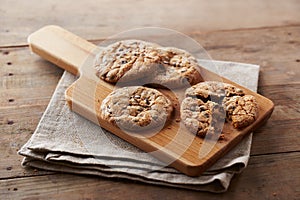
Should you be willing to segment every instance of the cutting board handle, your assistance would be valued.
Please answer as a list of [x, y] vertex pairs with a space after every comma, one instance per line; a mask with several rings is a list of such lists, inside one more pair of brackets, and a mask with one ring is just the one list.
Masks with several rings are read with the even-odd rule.
[[75, 75], [79, 75], [80, 70], [79, 70], [86, 58], [97, 49], [97, 46], [89, 42], [58, 26], [50, 25], [42, 28], [28, 36], [28, 42], [32, 52], [33, 52], [45, 59], [70, 72]]

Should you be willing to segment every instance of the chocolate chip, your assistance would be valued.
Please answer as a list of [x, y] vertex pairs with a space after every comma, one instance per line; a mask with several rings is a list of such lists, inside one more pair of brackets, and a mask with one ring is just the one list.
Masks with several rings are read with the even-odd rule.
[[211, 101], [211, 99], [209, 95], [207, 98], [206, 98], [200, 95], [196, 95], [197, 98], [200, 99], [205, 103], [209, 101]]
[[17, 188], [13, 188], [14, 191], [17, 191], [19, 189]]
[[12, 170], [12, 167], [10, 166], [5, 169], [7, 170]]
[[206, 110], [205, 106], [200, 106], [200, 111], [205, 111]]
[[150, 103], [148, 99], [145, 99], [146, 104], [149, 105]]
[[9, 73], [8, 76], [13, 76], [14, 74], [13, 73]]
[[7, 101], [11, 102], [14, 102], [14, 99], [10, 99]]
[[9, 121], [8, 119], [7, 124], [10, 125], [14, 124], [14, 121], [10, 120]]
[[7, 62], [7, 65], [12, 65], [12, 63], [11, 62]]

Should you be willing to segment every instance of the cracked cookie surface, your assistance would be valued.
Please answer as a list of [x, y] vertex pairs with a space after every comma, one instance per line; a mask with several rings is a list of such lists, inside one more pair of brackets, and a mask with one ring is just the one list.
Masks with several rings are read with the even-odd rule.
[[226, 97], [223, 102], [226, 110], [228, 119], [232, 121], [232, 125], [236, 128], [242, 128], [247, 126], [253, 123], [257, 117], [258, 110], [258, 106], [255, 97], [251, 95], [246, 95], [244, 96], [240, 96]]
[[141, 131], [152, 128], [165, 125], [169, 119], [171, 115], [173, 109], [172, 102], [164, 95], [158, 91], [158, 90], [140, 86], [133, 86], [127, 87], [120, 88], [114, 91], [106, 97], [103, 101], [101, 105], [101, 117], [111, 123], [118, 126], [119, 128], [129, 130], [136, 131]]
[[[237, 129], [245, 127], [253, 123], [257, 117], [258, 110], [258, 106], [255, 97], [251, 95], [245, 95], [243, 90], [230, 84], [219, 82], [211, 81], [199, 83], [187, 89], [185, 93], [186, 98], [182, 101], [182, 107], [186, 109], [186, 111], [181, 111], [186, 113], [191, 111], [191, 115], [182, 114], [182, 118], [185, 125], [191, 132], [195, 132], [195, 127], [191, 127], [191, 119], [195, 123], [192, 125], [198, 127], [197, 131], [198, 135], [203, 136], [209, 131], [213, 132], [217, 130], [213, 125], [222, 122], [226, 117], [226, 121], [231, 121], [232, 125]], [[202, 115], [201, 107], [207, 108], [211, 112], [205, 112], [212, 115], [209, 117], [216, 118], [214, 124], [212, 118], [211, 123], [207, 123], [203, 127], [203, 122], [204, 118]], [[197, 106], [199, 107], [195, 112], [192, 105], [190, 102], [203, 102]], [[215, 105], [215, 104], [219, 105], [213, 107], [210, 105]], [[223, 120], [219, 118], [223, 116]], [[184, 105], [188, 102], [188, 105]], [[212, 111], [214, 107], [214, 113]], [[226, 112], [226, 115], [223, 113]]]
[[156, 49], [159, 45], [153, 43], [137, 40], [124, 40], [112, 44], [103, 49], [97, 56], [95, 64], [96, 74], [99, 78], [111, 83], [115, 83], [119, 81], [124, 82], [129, 82], [133, 80], [139, 79], [153, 73], [158, 65], [160, 58]]
[[205, 101], [210, 100], [214, 101], [221, 100], [225, 97], [240, 96], [241, 96], [245, 95], [242, 89], [236, 87], [230, 84], [220, 82], [212, 81], [205, 81], [207, 82], [202, 82], [195, 85], [194, 85], [186, 90], [185, 94], [186, 96], [197, 97]]
[[103, 49], [97, 56], [95, 64], [96, 74], [99, 78], [111, 83], [117, 83], [118, 81], [127, 83], [128, 82], [139, 80], [143, 82], [148, 83], [156, 87], [161, 87], [176, 88], [195, 84], [201, 81], [200, 69], [196, 59], [188, 52], [181, 49], [170, 47], [162, 47], [154, 43], [137, 40], [124, 40], [112, 44]]
[[188, 97], [183, 100], [181, 107], [181, 117], [185, 126], [186, 126], [189, 131], [203, 138], [209, 133], [209, 136], [213, 136], [217, 134], [221, 134], [222, 129], [224, 121], [225, 114], [223, 108], [216, 103], [210, 101], [208, 102], [204, 102], [200, 99], [196, 98]]
[[181, 49], [170, 47], [161, 47], [158, 48], [161, 59], [161, 64], [159, 69], [154, 77], [153, 82], [160, 85], [171, 88], [176, 88], [180, 87], [193, 85], [203, 80], [200, 74], [200, 69], [198, 64], [196, 58], [186, 51]]

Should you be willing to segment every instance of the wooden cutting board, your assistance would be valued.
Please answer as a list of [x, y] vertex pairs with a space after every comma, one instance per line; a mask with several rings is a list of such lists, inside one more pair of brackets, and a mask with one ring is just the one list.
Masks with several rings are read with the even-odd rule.
[[258, 117], [254, 123], [247, 127], [241, 130], [234, 129], [230, 123], [225, 123], [222, 131], [225, 135], [225, 139], [216, 141], [203, 139], [195, 136], [188, 131], [180, 121], [180, 101], [184, 91], [178, 90], [172, 92], [162, 89], [159, 90], [167, 95], [174, 103], [175, 110], [169, 123], [162, 129], [156, 133], [132, 133], [124, 131], [102, 119], [100, 116], [100, 106], [102, 101], [108, 94], [114, 90], [114, 85], [105, 82], [96, 77], [93, 65], [95, 55], [101, 50], [97, 46], [57, 26], [46, 26], [31, 34], [28, 39], [31, 50], [45, 59], [70, 72], [80, 77], [66, 90], [65, 96], [69, 106], [72, 110], [99, 125], [105, 129], [154, 156], [164, 162], [189, 176], [198, 176], [243, 139], [243, 137], [259, 127], [269, 118], [273, 110], [274, 106], [272, 101], [260, 95], [209, 71], [201, 67], [201, 74], [205, 80], [218, 80], [235, 85], [243, 89], [245, 93], [255, 96], [259, 105], [259, 112]]

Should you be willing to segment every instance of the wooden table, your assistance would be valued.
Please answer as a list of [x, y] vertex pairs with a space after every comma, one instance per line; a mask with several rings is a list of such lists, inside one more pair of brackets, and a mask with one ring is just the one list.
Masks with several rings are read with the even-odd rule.
[[[108, 199], [214, 199], [218, 198], [231, 199], [300, 199], [300, 193], [300, 58], [300, 5], [298, 0], [274, 1], [262, 1], [256, 0], [245, 3], [226, 0], [212, 2], [191, 0], [174, 2], [165, 0], [139, 1], [128, 0], [119, 2], [101, 1], [58, 1], [6, 1], [0, 0], [0, 6], [0, 122], [0, 199], [95, 199], [99, 198]], [[254, 134], [249, 166], [233, 179], [228, 192], [221, 194], [215, 194], [156, 186], [130, 181], [59, 173], [28, 168], [24, 169], [20, 165], [22, 157], [17, 154], [18, 149], [31, 137], [41, 117], [62, 74], [62, 70], [34, 55], [30, 54], [26, 41], [28, 34], [47, 24], [57, 24], [79, 35], [96, 43], [107, 36], [129, 28], [147, 26], [162, 26], [182, 31], [202, 44], [214, 59], [257, 64], [261, 66], [258, 92], [274, 101], [275, 105], [274, 113], [268, 122]]]

